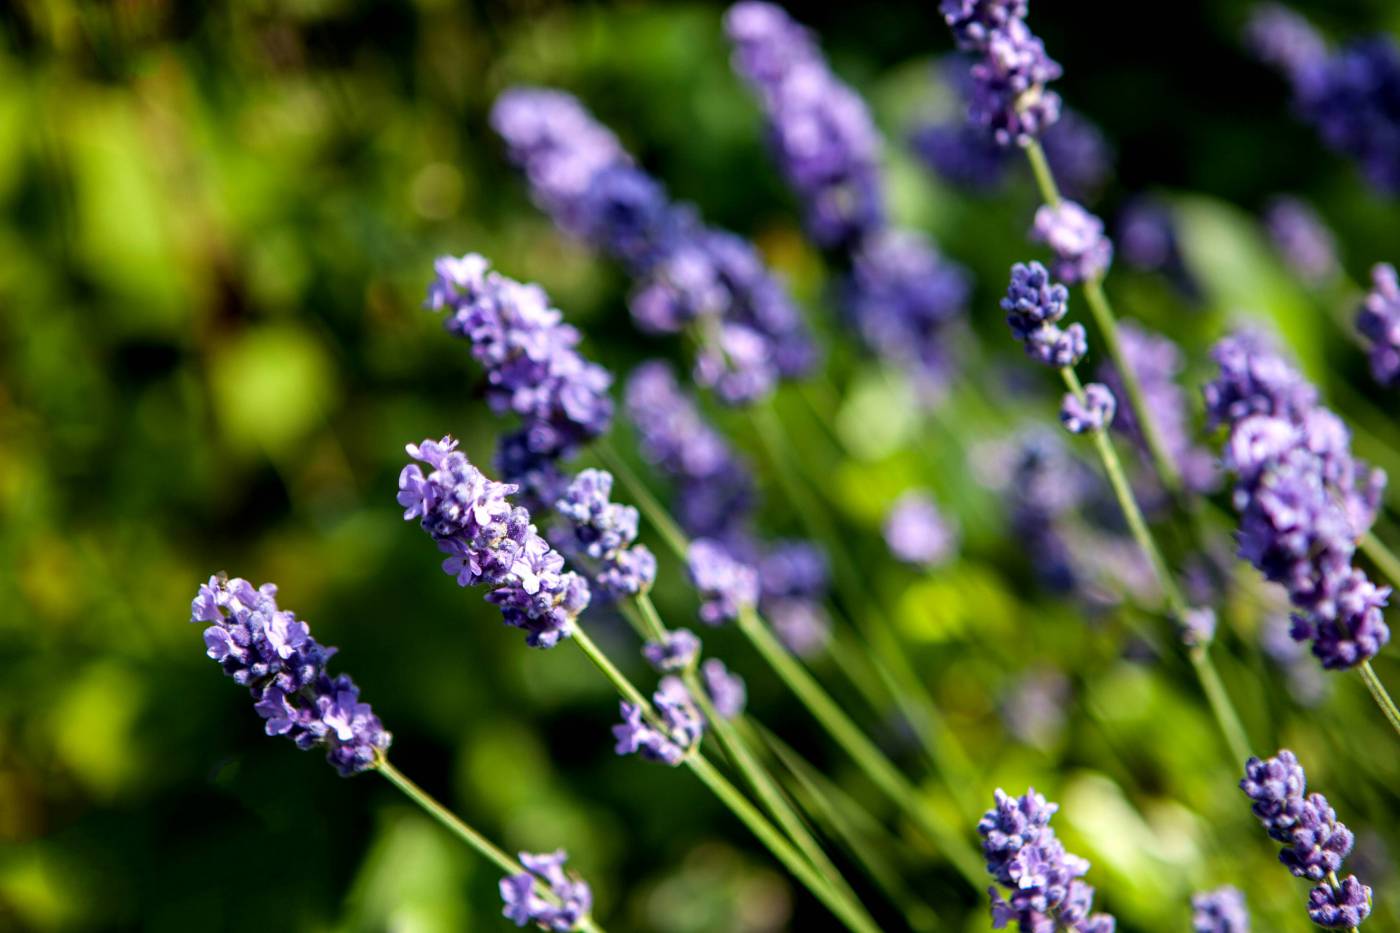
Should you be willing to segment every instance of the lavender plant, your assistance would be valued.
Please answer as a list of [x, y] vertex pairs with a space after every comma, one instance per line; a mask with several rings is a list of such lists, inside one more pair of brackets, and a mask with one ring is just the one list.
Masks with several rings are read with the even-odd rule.
[[1356, 929], [1371, 913], [1372, 888], [1359, 882], [1353, 874], [1339, 880], [1338, 874], [1354, 843], [1352, 832], [1336, 819], [1336, 813], [1321, 793], [1306, 794], [1306, 776], [1296, 756], [1286, 748], [1270, 759], [1249, 758], [1240, 787], [1253, 802], [1251, 809], [1273, 840], [1285, 844], [1278, 858], [1294, 875], [1317, 883], [1308, 896], [1308, 915], [1316, 925], [1331, 929]]
[[629, 302], [634, 321], [642, 331], [655, 334], [691, 333], [700, 347], [693, 370], [696, 380], [728, 404], [746, 404], [767, 396], [780, 378], [800, 376], [815, 364], [815, 350], [800, 313], [749, 243], [734, 235], [703, 226], [692, 207], [672, 203], [659, 185], [637, 168], [610, 131], [596, 122], [576, 99], [560, 91], [518, 87], [501, 94], [492, 110], [492, 125], [506, 143], [511, 160], [525, 172], [536, 202], [566, 231], [618, 259], [633, 276], [637, 286]]
[[998, 930], [1014, 922], [1021, 933], [1039, 933], [1054, 930], [1071, 930], [1080, 933], [1113, 933], [1117, 921], [1106, 913], [1093, 913], [1094, 889], [1082, 880], [1090, 866], [1088, 861], [1067, 852], [1048, 823], [1059, 807], [1031, 789], [1018, 799], [997, 788], [994, 807], [987, 811], [978, 825], [989, 874], [1011, 895], [1007, 899], [995, 886], [990, 888], [992, 925]]
[[1400, 385], [1400, 283], [1394, 266], [1381, 262], [1372, 268], [1372, 289], [1367, 295], [1357, 317], [1357, 329], [1370, 343], [1370, 361], [1372, 373], [1378, 382], [1386, 386]]

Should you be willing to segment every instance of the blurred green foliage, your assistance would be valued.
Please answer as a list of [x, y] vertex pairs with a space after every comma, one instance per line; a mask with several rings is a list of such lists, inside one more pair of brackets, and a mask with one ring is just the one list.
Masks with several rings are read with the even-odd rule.
[[[1057, 823], [1126, 931], [1184, 928], [1190, 890], [1230, 880], [1247, 890], [1259, 930], [1303, 930], [1302, 897], [1249, 817], [1187, 668], [1175, 652], [1130, 652], [1136, 609], [1086, 613], [1035, 588], [1000, 506], [957, 451], [995, 435], [975, 398], [957, 395], [930, 424], [898, 386], [837, 339], [823, 264], [798, 231], [791, 199], [765, 156], [756, 109], [729, 69], [716, 5], [320, 1], [187, 4], [158, 0], [21, 0], [0, 18], [0, 706], [0, 927], [42, 930], [452, 930], [501, 928], [494, 874], [372, 776], [342, 782], [317, 757], [265, 738], [244, 694], [208, 663], [186, 609], [198, 583], [215, 570], [275, 582], [394, 732], [398, 765], [511, 850], [568, 847], [611, 930], [725, 931], [827, 928], [828, 920], [686, 776], [613, 757], [608, 739], [615, 699], [574, 651], [527, 652], [475, 593], [458, 590], [392, 500], [404, 443], [450, 432], [483, 453], [501, 426], [484, 409], [468, 354], [417, 307], [436, 254], [480, 250], [510, 275], [541, 282], [588, 336], [588, 352], [619, 372], [660, 351], [629, 328], [620, 272], [559, 235], [530, 205], [484, 121], [493, 95], [512, 82], [556, 83], [578, 93], [676, 194], [757, 241], [836, 344], [825, 425], [792, 392], [780, 399], [801, 448], [976, 768], [962, 777], [976, 801], [1033, 783], [1064, 805]], [[1034, 22], [1066, 69], [1065, 97], [1105, 128], [1119, 151], [1119, 174], [1102, 207], [1154, 188], [1174, 204], [1199, 301], [1150, 276], [1116, 275], [1110, 286], [1124, 311], [1184, 342], [1199, 385], [1209, 341], [1241, 314], [1268, 317], [1358, 429], [1357, 451], [1385, 465], [1400, 456], [1395, 396], [1379, 397], [1333, 317], [1353, 296], [1309, 294], [1272, 255], [1254, 216], [1265, 195], [1291, 189], [1311, 197], [1339, 232], [1351, 274], [1400, 253], [1396, 204], [1378, 199], [1289, 118], [1283, 89], [1235, 47], [1244, 3], [1177, 4], [1146, 32], [1105, 0], [1062, 11], [1038, 4]], [[932, 3], [795, 11], [821, 30], [836, 69], [869, 96], [889, 140], [890, 192], [900, 221], [928, 229], [978, 276], [979, 379], [1020, 368], [994, 303], [1035, 202], [1023, 180], [995, 197], [952, 191], [923, 174], [900, 143], [911, 120], [940, 101], [926, 65], [950, 45]], [[1262, 752], [1288, 742], [1372, 853], [1400, 845], [1400, 754], [1356, 680], [1333, 677], [1319, 707], [1300, 707], [1256, 647], [1257, 610], [1244, 599], [1227, 614], [1220, 666]], [[924, 580], [888, 565], [877, 532], [888, 503], [909, 486], [929, 486], [962, 522], [969, 555]], [[754, 709], [872, 808], [881, 806], [730, 632], [706, 632], [707, 645], [748, 676]], [[997, 712], [1020, 674], [1048, 665], [1066, 672], [1072, 688], [1065, 726], [1040, 747], [1005, 732]], [[912, 885], [960, 929], [986, 929], [985, 906], [917, 851]], [[1378, 2], [1309, 11], [1338, 35], [1400, 25], [1400, 12]], [[1379, 894], [1376, 930], [1398, 924], [1394, 866], [1375, 854], [1361, 872]], [[1057, 397], [1048, 381], [991, 422], [1049, 421]], [[667, 560], [657, 601], [679, 625], [695, 610]], [[796, 534], [801, 527], [767, 481], [767, 529]], [[919, 761], [896, 727], [864, 717], [912, 773]], [[977, 816], [929, 785], [929, 799], [971, 833]], [[635, 656], [626, 634], [600, 619], [598, 635], [618, 658]], [[745, 421], [727, 418], [737, 440], [763, 461]], [[1377, 670], [1400, 685], [1393, 650]]]

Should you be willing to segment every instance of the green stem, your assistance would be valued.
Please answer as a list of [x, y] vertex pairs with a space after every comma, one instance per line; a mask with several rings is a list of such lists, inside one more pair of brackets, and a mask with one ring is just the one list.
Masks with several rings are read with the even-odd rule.
[[668, 547], [682, 560], [686, 559], [689, 543], [686, 535], [665, 509], [606, 439], [600, 438], [593, 443], [593, 450], [613, 474], [621, 481], [655, 530], [660, 534]]
[[[852, 906], [823, 879], [812, 866], [703, 756], [697, 747], [685, 756], [684, 762], [706, 785], [754, 834], [791, 873], [836, 916], [852, 930], [858, 933], [878, 933], [878, 929], [861, 910]], [[643, 710], [649, 721], [664, 731], [666, 727], [657, 717], [652, 705], [641, 693], [611, 662], [576, 622], [572, 634], [572, 639], [612, 684], [620, 695]]]
[[[527, 872], [521, 864], [468, 825], [391, 764], [387, 758], [380, 756], [374, 768], [411, 800], [451, 832], [508, 875], [521, 874]], [[585, 917], [580, 923], [579, 929], [593, 933], [603, 933], [603, 929], [590, 918]], [[543, 898], [552, 902], [557, 901], [550, 892], [540, 888], [536, 882], [536, 890]]]
[[918, 794], [915, 788], [888, 760], [798, 662], [786, 650], [764, 624], [752, 607], [742, 607], [738, 621], [739, 627], [778, 675], [824, 728], [880, 790], [905, 812], [941, 850], [957, 870], [975, 887], [980, 887], [983, 880], [979, 859], [970, 851], [958, 830], [939, 817]]
[[[759, 744], [758, 732], [762, 731], [762, 740], [791, 776], [794, 795], [800, 799], [805, 809], [825, 825], [828, 833], [839, 839], [846, 849], [865, 869], [870, 878], [903, 913], [911, 928], [919, 933], [928, 933], [941, 927], [940, 918], [931, 906], [919, 900], [907, 887], [888, 855], [899, 842], [888, 834], [884, 827], [792, 749], [770, 732], [759, 727], [746, 729], [751, 744]], [[881, 842], [874, 841], [873, 836], [881, 836]]]
[[779, 859], [792, 874], [800, 880], [850, 929], [859, 933], [880, 933], [879, 928], [862, 912], [849, 907], [843, 899], [835, 896], [809, 863], [799, 855], [751, 803], [704, 758], [698, 755], [687, 756], [686, 763], [691, 770]]
[[1380, 708], [1395, 731], [1400, 735], [1400, 711], [1384, 686], [1375, 673], [1368, 660], [1363, 662], [1358, 668], [1361, 677], [1376, 703]]
[[[1165, 489], [1174, 499], [1181, 500], [1182, 488], [1180, 474], [1174, 459], [1169, 454], [1154, 418], [1147, 404], [1135, 369], [1128, 361], [1119, 340], [1116, 318], [1102, 286], [1102, 275], [1096, 275], [1085, 280], [1083, 286], [1086, 299], [1111, 360], [1126, 392], [1128, 401], [1154, 466]], [[1062, 198], [1048, 162], [1038, 141], [1032, 140], [1024, 148], [1043, 200], [1052, 208], [1060, 207]]]
[[1391, 582], [1395, 586], [1400, 586], [1400, 559], [1375, 536], [1373, 532], [1368, 531], [1362, 537], [1359, 543], [1362, 550]]
[[[1133, 536], [1148, 560], [1161, 587], [1170, 613], [1178, 624], [1184, 622], [1188, 605], [1161, 553], [1137, 503], [1113, 444], [1105, 430], [1092, 431], [1093, 440], [1123, 514]], [[1248, 758], [1250, 745], [1240, 719], [1204, 647], [1189, 650], [1193, 667], [1219, 727], [1233, 757], [1240, 763]], [[1064, 367], [1059, 371], [1068, 389], [1083, 403], [1085, 397], [1083, 388], [1072, 367]]]
[[[844, 898], [855, 911], [862, 911], [858, 899], [834, 864], [829, 859], [802, 819], [768, 772], [759, 762], [747, 742], [733, 724], [715, 709], [696, 671], [692, 667], [683, 672], [683, 678], [727, 756], [734, 764], [757, 795], [765, 808], [815, 869], [820, 872], [838, 896]], [[641, 618], [641, 625], [650, 639], [660, 642], [666, 638], [668, 631], [648, 594], [642, 592], [631, 601]]]
[[831, 561], [834, 580], [848, 614], [856, 622], [872, 653], [873, 666], [886, 684], [896, 705], [927, 751], [930, 763], [945, 785], [962, 803], [962, 785], [951, 774], [970, 772], [970, 761], [910, 662], [909, 657], [889, 620], [868, 588], [823, 508], [797, 479], [796, 459], [786, 442], [786, 430], [770, 406], [755, 406], [750, 409], [757, 432], [768, 453], [781, 487], [813, 538], [821, 542]]

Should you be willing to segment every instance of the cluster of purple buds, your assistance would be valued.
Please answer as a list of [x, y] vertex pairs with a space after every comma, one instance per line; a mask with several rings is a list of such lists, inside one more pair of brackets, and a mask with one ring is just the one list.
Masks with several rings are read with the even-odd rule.
[[510, 158], [524, 170], [538, 204], [550, 213], [560, 227], [606, 251], [625, 265], [637, 284], [629, 306], [639, 327], [649, 333], [675, 333], [688, 328], [702, 346], [694, 369], [697, 380], [730, 404], [748, 403], [766, 395], [780, 378], [805, 374], [815, 361], [814, 347], [798, 309], [747, 240], [701, 224], [691, 206], [672, 203], [660, 185], [635, 167], [609, 130], [599, 125], [574, 97], [552, 89], [516, 88], [501, 94], [492, 110], [492, 124], [507, 144]]
[[779, 6], [757, 0], [745, 0], [732, 6], [725, 15], [725, 30], [734, 47], [733, 65], [758, 96], [766, 114], [771, 145], [784, 175], [806, 204], [806, 226], [818, 244], [830, 248], [852, 244], [885, 224], [879, 165], [880, 138], [865, 104], [853, 90], [833, 75], [809, 31], [792, 20]]
[[675, 673], [693, 667], [701, 651], [701, 641], [694, 633], [687, 629], [676, 629], [667, 633], [661, 642], [648, 642], [643, 649], [643, 655], [656, 670], [663, 673]]
[[1367, 294], [1357, 319], [1357, 329], [1371, 342], [1370, 361], [1372, 372], [1377, 381], [1386, 386], [1400, 385], [1400, 284], [1395, 267], [1387, 263], [1380, 263], [1372, 268], [1373, 289]]
[[608, 431], [614, 410], [608, 392], [612, 379], [607, 370], [583, 358], [577, 349], [581, 336], [550, 303], [544, 291], [537, 285], [523, 284], [491, 270], [487, 259], [477, 254], [469, 254], [460, 258], [440, 257], [435, 264], [436, 277], [429, 288], [426, 305], [433, 310], [447, 310], [446, 329], [469, 342], [473, 355], [487, 372], [486, 401], [497, 414], [512, 412], [522, 419], [522, 429], [503, 442], [500, 463], [508, 480], [521, 486], [539, 503], [548, 505], [558, 485], [555, 462]]
[[802, 656], [810, 656], [822, 650], [829, 639], [831, 623], [824, 604], [830, 584], [828, 561], [823, 551], [811, 542], [800, 540], [781, 540], [773, 543], [759, 559], [760, 595], [759, 609], [789, 649]]
[[1062, 330], [1057, 324], [1067, 312], [1069, 296], [1066, 286], [1054, 281], [1045, 267], [1033, 260], [1030, 264], [1016, 263], [1012, 268], [1010, 282], [1006, 296], [1001, 303], [1014, 336], [1024, 343], [1028, 355], [1044, 364], [1058, 368], [1074, 367], [1087, 351], [1087, 337], [1083, 326], [1076, 323]]
[[[1215, 457], [1206, 448], [1193, 444], [1192, 415], [1189, 408], [1187, 394], [1177, 382], [1186, 364], [1179, 347], [1167, 337], [1153, 333], [1131, 322], [1123, 322], [1118, 329], [1119, 344], [1127, 366], [1136, 374], [1146, 409], [1152, 413], [1154, 426], [1168, 454], [1176, 465], [1187, 488], [1200, 492], [1211, 492], [1219, 486], [1219, 472]], [[1112, 421], [1113, 427], [1129, 438], [1143, 455], [1148, 455], [1146, 442], [1132, 406], [1122, 406]], [[1120, 374], [1110, 362], [1104, 362], [1098, 373], [1103, 382], [1121, 397], [1125, 391]]]
[[738, 618], [742, 609], [755, 607], [760, 597], [759, 576], [754, 567], [736, 558], [727, 547], [715, 541], [701, 538], [691, 543], [687, 557], [688, 568], [691, 580], [702, 600], [699, 612], [700, 619], [709, 625], [716, 626]]
[[547, 648], [570, 636], [575, 619], [589, 605], [590, 591], [585, 579], [564, 569], [564, 557], [539, 535], [526, 508], [512, 504], [508, 498], [518, 490], [515, 485], [489, 480], [456, 449], [457, 441], [445, 436], [441, 441], [428, 440], [405, 448], [411, 457], [431, 468], [427, 475], [417, 463], [410, 463], [400, 472], [398, 497], [406, 520], [419, 519], [421, 527], [437, 542], [439, 549], [448, 555], [441, 566], [463, 586], [485, 585], [492, 588], [486, 599], [499, 607], [507, 624], [524, 630], [529, 646]]
[[331, 676], [325, 666], [337, 649], [322, 646], [311, 636], [308, 626], [289, 611], [279, 609], [276, 600], [277, 587], [270, 583], [256, 588], [245, 579], [217, 575], [201, 586], [191, 606], [191, 621], [211, 624], [203, 632], [208, 655], [236, 682], [249, 688], [268, 735], [285, 735], [303, 750], [324, 747], [327, 759], [342, 776], [350, 776], [375, 767], [379, 756], [389, 747], [392, 738], [368, 704], [360, 702], [358, 688], [347, 674]]
[[1217, 617], [1215, 611], [1208, 607], [1195, 607], [1184, 610], [1176, 621], [1182, 642], [1189, 648], [1205, 647], [1213, 640], [1217, 626]]
[[1061, 103], [1058, 95], [1045, 86], [1062, 75], [1062, 68], [1046, 54], [1042, 41], [1031, 32], [1025, 21], [1028, 10], [1027, 0], [942, 0], [941, 10], [960, 48], [977, 56], [970, 70], [972, 85], [968, 112], [970, 121], [986, 130], [1000, 146], [1026, 145], [1046, 131], [1060, 117]]
[[613, 727], [616, 753], [620, 755], [640, 754], [643, 758], [675, 767], [683, 761], [687, 753], [701, 741], [705, 726], [704, 719], [681, 680], [673, 675], [662, 678], [653, 698], [656, 714], [654, 721], [641, 706], [625, 701], [620, 704], [623, 722]]
[[[592, 894], [589, 885], [576, 875], [566, 874], [562, 866], [568, 857], [562, 849], [548, 854], [519, 853], [519, 860], [526, 870], [500, 880], [499, 889], [504, 904], [503, 915], [520, 927], [533, 923], [542, 929], [562, 933], [579, 929], [588, 916], [592, 906]], [[541, 884], [547, 886], [551, 899], [542, 898], [537, 887]]]
[[755, 494], [752, 472], [718, 431], [705, 420], [694, 399], [684, 392], [669, 366], [657, 360], [641, 364], [629, 377], [625, 388], [625, 409], [636, 430], [642, 456], [672, 480], [676, 488], [675, 514], [686, 532], [692, 536], [730, 541], [744, 536]]
[[1253, 757], [1248, 760], [1240, 787], [1253, 802], [1251, 810], [1266, 829], [1270, 837], [1284, 846], [1279, 855], [1280, 861], [1296, 876], [1318, 883], [1309, 896], [1309, 914], [1314, 923], [1325, 928], [1351, 928], [1359, 925], [1370, 913], [1371, 889], [1350, 875], [1340, 882], [1335, 881], [1345, 859], [1351, 852], [1354, 841], [1352, 833], [1336, 819], [1336, 813], [1322, 794], [1306, 794], [1306, 776], [1296, 757], [1291, 751], [1281, 749], [1275, 757], [1263, 760]]
[[1305, 282], [1315, 285], [1325, 284], [1336, 276], [1340, 269], [1335, 238], [1314, 209], [1298, 198], [1282, 196], [1271, 199], [1264, 212], [1265, 227], [1277, 251], [1287, 264], [1294, 269]]
[[1071, 930], [1077, 933], [1111, 933], [1117, 925], [1112, 915], [1092, 912], [1094, 889], [1082, 880], [1090, 866], [1086, 860], [1067, 852], [1048, 823], [1059, 807], [1031, 789], [1020, 798], [1011, 797], [998, 788], [995, 806], [984, 815], [978, 826], [988, 870], [997, 883], [1008, 890], [1007, 898], [995, 887], [989, 888], [993, 928], [1000, 929], [1014, 921], [1023, 933], [1045, 933], [1052, 930]]
[[1247, 40], [1259, 58], [1282, 71], [1290, 82], [1299, 114], [1314, 127], [1327, 146], [1356, 160], [1373, 186], [1389, 194], [1400, 190], [1400, 46], [1389, 36], [1366, 37], [1334, 52], [1306, 20], [1284, 8], [1270, 4], [1257, 10], [1247, 29]]
[[1112, 243], [1104, 233], [1104, 225], [1100, 219], [1073, 201], [1062, 201], [1056, 206], [1042, 205], [1035, 214], [1032, 231], [1034, 239], [1046, 244], [1056, 256], [1053, 268], [1056, 277], [1070, 285], [1101, 277], [1109, 267], [1113, 253]]
[[[1008, 150], [998, 144], [986, 127], [968, 122], [964, 114], [975, 89], [967, 62], [959, 55], [946, 58], [938, 66], [938, 73], [962, 106], [963, 112], [953, 121], [925, 123], [917, 127], [910, 136], [910, 144], [917, 156], [946, 182], [957, 187], [990, 190], [1002, 185], [1013, 161]], [[1102, 132], [1088, 119], [1066, 107], [1058, 120], [1043, 133], [1040, 139], [1047, 161], [1061, 189], [1067, 196], [1082, 200], [1092, 199], [1103, 187], [1111, 171], [1112, 150]]]
[[1249, 933], [1250, 927], [1248, 914], [1243, 894], [1235, 887], [1227, 885], [1211, 891], [1192, 895], [1192, 933]]
[[945, 518], [930, 494], [916, 490], [904, 494], [895, 502], [885, 520], [882, 534], [892, 555], [901, 562], [925, 569], [933, 568], [947, 561], [956, 552], [959, 537], [957, 525]]
[[1090, 383], [1084, 386], [1082, 398], [1073, 392], [1066, 393], [1063, 399], [1060, 415], [1061, 422], [1071, 434], [1080, 434], [1102, 431], [1113, 422], [1117, 404], [1114, 392], [1102, 383]]
[[605, 470], [585, 469], [576, 476], [554, 506], [561, 521], [551, 538], [555, 546], [590, 569], [595, 583], [602, 592], [615, 599], [627, 598], [649, 590], [655, 578], [656, 558], [645, 545], [636, 544], [639, 517], [636, 508], [612, 502], [610, 498], [613, 482], [613, 476]]
[[1233, 499], [1241, 515], [1238, 551], [1270, 580], [1284, 586], [1295, 609], [1292, 634], [1297, 641], [1311, 641], [1314, 654], [1327, 669], [1351, 668], [1373, 657], [1390, 638], [1382, 613], [1391, 590], [1376, 586], [1353, 562], [1356, 544], [1374, 520], [1386, 479], [1384, 472], [1370, 468], [1351, 456], [1349, 431], [1336, 415], [1318, 403], [1316, 390], [1259, 336], [1244, 334], [1226, 338], [1212, 351], [1221, 375], [1206, 387], [1206, 404], [1212, 423], [1231, 426], [1224, 462], [1238, 477]]

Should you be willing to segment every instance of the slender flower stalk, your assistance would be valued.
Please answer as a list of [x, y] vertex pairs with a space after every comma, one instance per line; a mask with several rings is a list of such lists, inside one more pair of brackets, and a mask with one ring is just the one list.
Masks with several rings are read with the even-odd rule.
[[[748, 799], [713, 767], [697, 748], [682, 757], [679, 763], [685, 766], [773, 853], [776, 858], [851, 930], [860, 933], [878, 933], [878, 928], [859, 907], [838, 894], [818, 871]], [[573, 641], [613, 686], [625, 701], [639, 708], [656, 729], [667, 729], [650, 702], [616, 667], [580, 627], [576, 627]]]
[[[1161, 588], [1171, 617], [1189, 634], [1188, 622], [1193, 613], [1168, 566], [1140, 509], [1112, 441], [1106, 431], [1094, 431], [1093, 440], [1130, 531], [1149, 562]], [[1223, 736], [1234, 759], [1248, 757], [1250, 745], [1245, 730], [1209, 655], [1210, 638], [1196, 639], [1192, 645], [1187, 637], [1187, 655]], [[1074, 397], [1087, 404], [1085, 391], [1073, 369], [1065, 366], [1060, 371], [1064, 383]]]
[[882, 610], [829, 519], [827, 510], [817, 501], [798, 477], [796, 462], [783, 422], [770, 407], [756, 406], [750, 409], [756, 432], [772, 460], [773, 470], [793, 507], [814, 539], [820, 541], [832, 557], [834, 580], [850, 617], [856, 621], [860, 634], [872, 652], [878, 673], [889, 681], [890, 692], [899, 709], [925, 747], [931, 764], [954, 795], [964, 795], [953, 774], [970, 772], [969, 759], [909, 661], [908, 655], [889, 617]]
[[[689, 693], [696, 701], [725, 753], [758, 797], [759, 801], [816, 870], [821, 873], [836, 895], [848, 901], [854, 910], [860, 910], [859, 901], [838, 869], [832, 863], [769, 772], [760, 762], [734, 720], [742, 714], [741, 710], [720, 711], [711, 685], [702, 683], [696, 669], [697, 651], [681, 669], [681, 676]], [[648, 594], [642, 592], [623, 605], [625, 614], [635, 617], [634, 624], [653, 645], [665, 645], [672, 641], [674, 634], [666, 627]], [[706, 665], [721, 663], [712, 658]]]
[[[374, 768], [410, 800], [485, 858], [499, 867], [508, 876], [500, 882], [503, 898], [507, 900], [505, 914], [522, 926], [533, 921], [550, 930], [576, 930], [585, 933], [604, 933], [603, 927], [587, 914], [587, 905], [591, 905], [591, 893], [582, 881], [565, 879], [560, 870], [552, 887], [543, 887], [533, 872], [459, 818], [390, 763], [386, 757], [381, 755]], [[541, 857], [522, 853], [522, 858], [552, 859], [560, 855]]]

